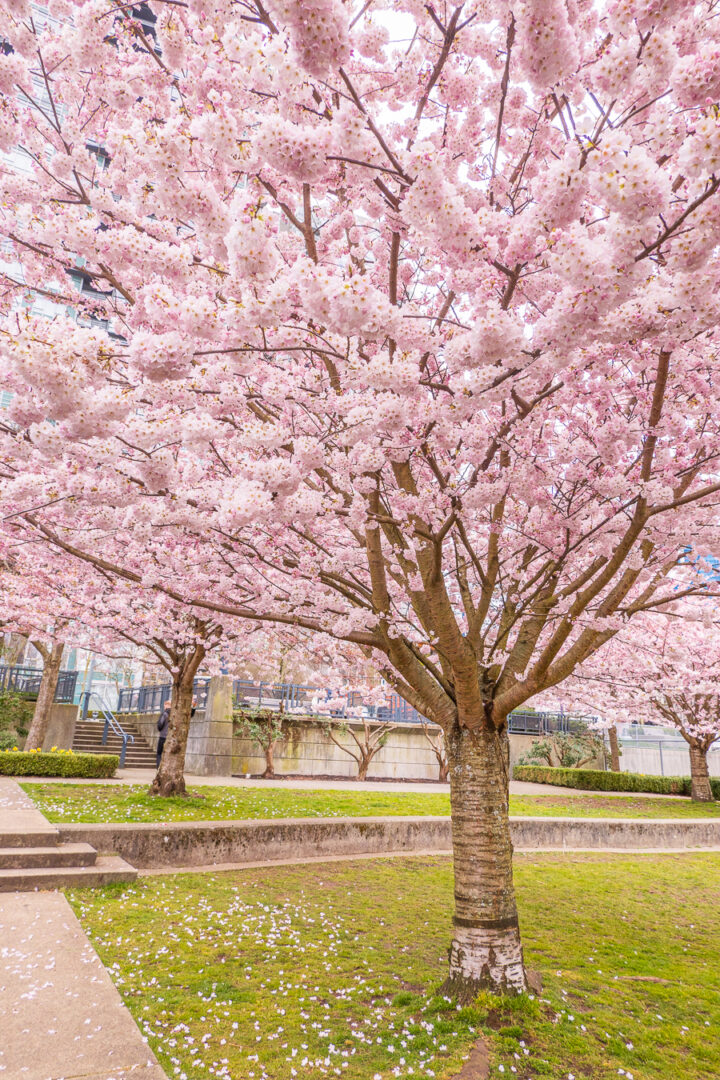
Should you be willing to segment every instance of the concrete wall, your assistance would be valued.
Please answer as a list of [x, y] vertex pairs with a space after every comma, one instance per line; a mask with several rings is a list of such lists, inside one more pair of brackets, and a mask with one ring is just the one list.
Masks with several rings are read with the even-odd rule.
[[[275, 748], [275, 769], [278, 774], [328, 775], [353, 777], [357, 775], [357, 763], [334, 744], [324, 732], [322, 724], [312, 718], [296, 717], [288, 742]], [[416, 725], [404, 724], [389, 733], [385, 746], [381, 748], [370, 764], [369, 777], [388, 778], [438, 779], [438, 765], [421, 729]], [[233, 743], [232, 770], [234, 774], [255, 774], [264, 772], [265, 758], [259, 745], [248, 738], [236, 736]], [[337, 739], [357, 751], [349, 732], [341, 732], [342, 723], [334, 728]], [[361, 737], [363, 729], [361, 723], [348, 723]]]
[[[324, 732], [322, 724], [311, 718], [298, 717], [295, 727], [286, 743], [275, 749], [275, 769], [277, 774], [327, 775], [353, 777], [357, 775], [357, 763], [334, 744]], [[421, 727], [415, 724], [401, 724], [389, 734], [386, 743], [371, 761], [368, 778], [427, 780], [438, 780], [438, 764]], [[233, 743], [232, 771], [235, 775], [263, 773], [265, 766], [265, 758], [257, 743], [248, 738], [236, 736]], [[510, 735], [511, 769], [536, 740], [532, 735]], [[340, 730], [343, 726], [340, 722], [335, 730], [336, 738], [357, 752], [351, 736]], [[362, 737], [362, 723], [347, 723], [351, 727]]]
[[[234, 822], [184, 822], [160, 824], [78, 824], [58, 826], [61, 841], [90, 843], [100, 854], [116, 853], [138, 868], [205, 866], [232, 863], [265, 863], [275, 860], [323, 859], [332, 856], [372, 855], [381, 853], [448, 852], [452, 849], [450, 817], [394, 817], [388, 818], [254, 820]], [[720, 819], [611, 819], [515, 818], [511, 820], [512, 841], [517, 851], [623, 850], [638, 851], [717, 849], [720, 845]]]
[[79, 705], [54, 703], [46, 735], [43, 744], [43, 750], [49, 750], [53, 747], [60, 749], [70, 749], [72, 746], [76, 723], [79, 715]]

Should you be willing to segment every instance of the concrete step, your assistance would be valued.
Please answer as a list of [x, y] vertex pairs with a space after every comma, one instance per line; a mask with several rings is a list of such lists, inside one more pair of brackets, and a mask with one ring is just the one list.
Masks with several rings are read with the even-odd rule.
[[0, 847], [0, 869], [20, 869], [70, 867], [91, 866], [96, 862], [97, 851], [88, 843], [65, 843], [54, 846], [22, 847]]
[[94, 865], [74, 867], [41, 867], [26, 869], [0, 869], [0, 893], [41, 890], [52, 890], [70, 887], [99, 886], [116, 882], [133, 882], [137, 877], [137, 870], [119, 856], [99, 856]]
[[[85, 752], [110, 753], [119, 754], [122, 748], [122, 744], [114, 745], [108, 742], [104, 744], [99, 741], [86, 741], [74, 740], [72, 749], [76, 752]], [[131, 744], [127, 746], [126, 755], [141, 756], [154, 756], [154, 752], [146, 747], [133, 747]]]
[[34, 828], [22, 831], [0, 830], [0, 849], [17, 848], [46, 848], [56, 846], [59, 842], [59, 832], [57, 828], [48, 824], [47, 829]]
[[[95, 740], [74, 739], [72, 748], [75, 753], [113, 754], [119, 756], [122, 750], [122, 743], [113, 744], [109, 741], [104, 744], [99, 740]], [[146, 746], [135, 746], [128, 744], [126, 751], [126, 760], [134, 759], [151, 761], [155, 761], [155, 752]]]

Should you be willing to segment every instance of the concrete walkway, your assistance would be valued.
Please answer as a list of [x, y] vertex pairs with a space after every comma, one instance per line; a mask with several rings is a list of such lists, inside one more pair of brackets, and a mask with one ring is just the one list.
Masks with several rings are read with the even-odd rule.
[[[63, 894], [56, 892], [9, 892], [0, 894], [0, 1080], [166, 1080], [166, 1076], [148, 1046]], [[32, 843], [56, 839], [58, 830], [45, 819], [13, 780], [3, 776], [0, 780], [0, 831]]]
[[9, 777], [0, 776], [0, 833], [20, 833], [27, 834], [28, 839], [38, 843], [47, 842], [56, 842], [58, 835], [58, 828], [48, 821], [15, 780]]
[[[187, 789], [203, 786], [241, 787], [271, 789], [372, 791], [376, 793], [423, 794], [444, 793], [449, 795], [450, 785], [441, 783], [415, 783], [411, 782], [338, 780], [328, 781], [315, 778], [262, 780], [236, 776], [228, 777], [185, 775]], [[628, 797], [634, 794], [641, 798], [678, 799], [684, 796], [644, 793], [588, 791], [563, 787], [512, 780], [510, 786], [510, 795], [557, 796], [587, 796]], [[113, 785], [121, 784], [130, 785], [149, 784], [154, 776], [155, 769], [119, 769], [115, 777], [110, 779], [42, 778], [27, 777], [23, 780], [41, 779], [51, 783]]]
[[55, 892], [5, 893], [0, 900], [0, 1033], [0, 1075], [12, 1080], [163, 1080], [167, 1080], [62, 893]]

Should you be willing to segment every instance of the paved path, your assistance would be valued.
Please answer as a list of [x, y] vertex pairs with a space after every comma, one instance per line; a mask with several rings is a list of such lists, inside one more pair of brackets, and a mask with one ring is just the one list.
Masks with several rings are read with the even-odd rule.
[[[282, 779], [270, 780], [253, 779], [242, 777], [227, 777], [186, 775], [186, 787], [209, 786], [298, 789], [303, 790], [336, 790], [429, 794], [450, 792], [449, 784], [382, 781], [363, 781], [346, 780], [328, 781], [310, 778], [286, 780]], [[510, 784], [510, 793], [516, 795], [551, 796], [590, 796], [627, 797], [634, 793], [589, 791], [513, 780]], [[115, 778], [96, 780], [68, 778], [47, 778], [47, 782], [56, 783], [113, 785], [122, 784], [128, 785], [149, 784], [155, 774], [153, 769], [127, 769], [119, 769]], [[637, 793], [640, 798], [678, 799], [683, 796]]]
[[39, 839], [44, 838], [49, 842], [54, 842], [58, 835], [57, 826], [49, 823], [30, 798], [19, 786], [15, 780], [9, 777], [0, 776], [0, 832], [9, 833], [17, 832], [29, 834]]
[[[155, 1059], [63, 894], [56, 892], [12, 892], [0, 894], [0, 1080], [167, 1080], [164, 1072]], [[7, 834], [24, 834], [28, 839], [43, 836], [51, 843], [58, 830], [45, 819], [13, 780], [0, 776], [0, 830]]]

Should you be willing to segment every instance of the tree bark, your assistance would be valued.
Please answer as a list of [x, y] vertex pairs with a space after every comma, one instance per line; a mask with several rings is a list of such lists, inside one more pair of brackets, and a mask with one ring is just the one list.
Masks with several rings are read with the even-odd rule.
[[373, 755], [372, 753], [366, 756], [362, 753], [358, 768], [357, 780], [362, 781], [366, 780], [369, 767]]
[[50, 649], [38, 643], [33, 643], [43, 657], [44, 665], [38, 695], [32, 720], [25, 744], [25, 750], [42, 749], [50, 720], [55, 696], [64, 647], [63, 642], [54, 642]]
[[521, 992], [527, 988], [512, 871], [512, 849], [508, 808], [508, 773], [506, 763], [509, 746], [507, 728], [499, 733], [487, 723], [471, 731], [458, 726], [445, 737], [450, 771], [455, 898], [454, 935], [449, 954], [449, 975], [442, 992], [463, 1002], [472, 1001], [482, 987], [502, 992]]
[[173, 674], [173, 680], [168, 733], [159, 767], [148, 794], [166, 796], [187, 794], [184, 774], [185, 760], [192, 707], [194, 678], [200, 664], [205, 655], [205, 649], [199, 645], [195, 650]]
[[691, 799], [695, 801], [708, 802], [713, 800], [713, 795], [710, 783], [707, 755], [707, 747], [697, 742], [691, 742], [689, 746], [691, 775]]
[[620, 752], [618, 738], [617, 728], [614, 724], [609, 727], [608, 732], [610, 748], [610, 768], [612, 772], [620, 772]]
[[275, 778], [274, 761], [274, 753], [276, 742], [276, 740], [272, 740], [265, 749], [266, 768], [261, 778]]

